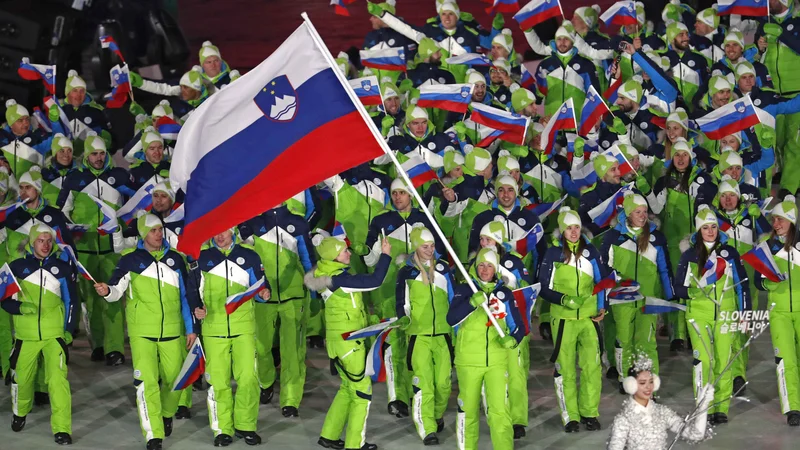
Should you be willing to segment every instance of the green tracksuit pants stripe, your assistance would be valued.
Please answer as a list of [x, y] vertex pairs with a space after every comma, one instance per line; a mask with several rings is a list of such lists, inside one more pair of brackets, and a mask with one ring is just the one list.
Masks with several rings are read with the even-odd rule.
[[278, 329], [281, 360], [280, 391], [280, 407], [290, 406], [298, 408], [302, 399], [306, 373], [305, 366], [306, 344], [305, 340], [304, 299], [300, 299], [279, 303], [256, 303], [255, 307], [256, 317], [256, 347], [260, 388], [265, 389], [273, 385], [276, 379], [276, 372], [272, 355], [272, 349], [275, 336], [275, 330]]
[[[106, 354], [116, 351], [124, 354], [124, 333], [123, 329], [124, 317], [123, 313], [124, 307], [123, 302], [108, 302], [97, 294], [94, 288], [93, 283], [79, 276], [78, 285], [80, 297], [86, 304], [89, 320], [91, 336], [91, 345], [93, 349], [103, 347]], [[113, 254], [94, 255], [86, 253], [78, 253], [78, 259], [91, 274], [99, 280], [109, 280], [120, 256]]]
[[338, 440], [346, 427], [345, 442], [345, 448], [352, 449], [360, 449], [366, 443], [366, 424], [372, 397], [372, 387], [370, 378], [365, 376], [367, 349], [364, 340], [346, 341], [336, 336], [328, 334], [326, 339], [326, 343], [329, 355], [335, 355], [335, 365], [341, 379], [341, 384], [326, 415], [320, 436], [330, 440]]
[[[693, 386], [695, 399], [699, 390], [708, 383], [714, 383], [720, 377], [719, 384], [715, 384], [715, 393], [714, 400], [707, 414], [720, 413], [728, 413], [733, 384], [733, 378], [731, 370], [725, 371], [721, 378], [720, 375], [732, 356], [733, 343], [739, 333], [728, 331], [726, 327], [730, 326], [731, 321], [715, 320], [707, 316], [695, 316], [688, 313], [687, 320], [694, 319], [700, 330], [700, 335], [692, 325], [687, 323], [693, 350]], [[713, 344], [708, 329], [713, 335]], [[710, 350], [713, 354], [709, 355]]]
[[[597, 325], [589, 318], [576, 320], [568, 320], [552, 319], [551, 325], [554, 335], [554, 353], [550, 360], [555, 362], [554, 382], [563, 424], [573, 421], [579, 421], [581, 417], [598, 417], [601, 388], [602, 381], [599, 337]], [[581, 380], [579, 389], [577, 379], [576, 364], [581, 368]]]
[[449, 335], [428, 336], [414, 335], [409, 338], [408, 353], [409, 370], [411, 374], [413, 395], [412, 402], [412, 418], [420, 438], [424, 438], [428, 434], [436, 432], [437, 428], [436, 419], [443, 418], [451, 392], [452, 353]]
[[14, 376], [11, 387], [12, 405], [13, 414], [22, 417], [26, 416], [31, 410], [33, 401], [34, 387], [41, 354], [43, 356], [45, 380], [50, 397], [51, 411], [51, 427], [53, 434], [62, 432], [71, 434], [71, 394], [70, 387], [67, 377], [68, 352], [64, 342], [61, 338], [38, 341], [27, 340], [25, 341], [17, 340], [11, 362]]
[[657, 315], [651, 314], [645, 314], [633, 304], [612, 305], [616, 328], [616, 340], [614, 348], [616, 367], [619, 374], [619, 382], [626, 377], [636, 355], [644, 353], [653, 361], [653, 372], [658, 375], [659, 369], [656, 335]]
[[770, 312], [770, 330], [775, 357], [779, 396], [782, 414], [786, 414], [790, 411], [800, 411], [800, 370], [798, 366], [798, 355], [800, 351], [800, 318], [800, 312], [774, 312]]
[[[210, 425], [215, 436], [221, 434], [234, 435], [234, 430], [249, 431], [256, 431], [259, 407], [259, 388], [256, 361], [256, 343], [254, 334], [245, 334], [230, 338], [205, 336], [203, 342], [206, 359], [206, 378], [210, 386], [207, 393], [207, 401]], [[231, 377], [236, 381], [237, 390], [234, 398], [231, 386]]]
[[509, 406], [511, 421], [512, 425], [520, 425], [527, 426], [529, 413], [528, 404], [528, 378], [530, 366], [530, 336], [525, 336], [516, 348], [508, 350], [508, 380]]
[[[134, 384], [136, 388], [136, 399], [141, 428], [146, 441], [156, 438], [164, 439], [163, 417], [172, 418], [177, 410], [179, 401], [182, 391], [172, 391], [173, 384], [179, 374], [186, 355], [186, 349], [182, 339], [177, 338], [166, 341], [157, 342], [143, 337], [130, 337], [130, 343], [134, 373]], [[161, 377], [161, 385], [158, 384]]]
[[506, 365], [496, 365], [487, 367], [457, 366], [458, 384], [457, 442], [459, 450], [478, 450], [479, 434], [479, 429], [482, 395], [485, 399], [487, 419], [491, 436], [492, 448], [498, 450], [510, 450], [514, 448], [512, 423], [508, 400], [509, 394], [508, 387], [509, 375]]

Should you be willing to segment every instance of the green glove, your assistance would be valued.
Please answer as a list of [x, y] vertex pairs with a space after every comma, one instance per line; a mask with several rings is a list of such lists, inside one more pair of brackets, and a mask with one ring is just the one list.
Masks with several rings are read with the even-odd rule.
[[769, 291], [773, 291], [779, 288], [779, 282], [774, 282], [765, 278], [763, 281], [763, 285], [766, 290]]
[[692, 287], [688, 288], [688, 294], [690, 298], [705, 298], [706, 296], [703, 290], [697, 287]]
[[457, 134], [459, 139], [463, 141], [466, 137], [467, 128], [465, 124], [462, 122], [457, 122], [457, 123], [453, 125], [453, 127]]
[[19, 308], [22, 315], [31, 315], [36, 314], [38, 310], [36, 306], [34, 304], [30, 303], [22, 303]]
[[367, 2], [368, 7], [367, 5], [368, 12], [372, 15], [380, 18], [384, 12], [384, 10], [379, 6], [378, 5], [371, 2]]
[[636, 178], [635, 183], [636, 187], [643, 193], [647, 194], [651, 192], [651, 187], [649, 183], [646, 178], [642, 175], [640, 175]]
[[400, 82], [401, 83], [398, 85], [398, 89], [403, 93], [407, 92], [411, 89], [413, 89], [413, 81], [407, 78]]
[[615, 117], [613, 120], [613, 124], [609, 128], [611, 131], [618, 135], [622, 135], [627, 134], [627, 128], [624, 123], [619, 117]]
[[764, 33], [775, 38], [780, 37], [783, 31], [783, 29], [780, 25], [772, 23], [768, 23], [763, 26]]
[[310, 303], [310, 312], [312, 316], [316, 316], [321, 310], [324, 305], [324, 301], [313, 301], [313, 299]]
[[518, 343], [514, 337], [507, 335], [499, 339], [502, 346], [507, 349], [512, 349], [516, 347]]
[[393, 117], [387, 114], [384, 117], [381, 121], [381, 132], [384, 137], [387, 136], [389, 132], [392, 128], [394, 126], [395, 120]]
[[580, 137], [576, 137], [575, 139], [574, 146], [574, 157], [579, 159], [584, 157], [584, 149], [585, 143], [584, 139]]
[[370, 314], [368, 318], [368, 325], [373, 325], [377, 324], [381, 322], [381, 320], [379, 316], [374, 314]]
[[403, 316], [396, 321], [397, 327], [402, 330], [403, 330], [407, 329], [411, 322], [411, 319], [407, 316]]
[[367, 255], [370, 251], [369, 247], [367, 245], [359, 243], [356, 243], [351, 245], [352, 250], [358, 255]]
[[130, 106], [129, 107], [129, 111], [134, 117], [140, 115], [147, 115], [146, 111], [142, 106], [135, 102], [131, 102]]
[[48, 113], [48, 117], [51, 122], [58, 122], [60, 116], [59, 109], [59, 108], [54, 106], [50, 108]]
[[477, 308], [481, 307], [482, 304], [488, 301], [485, 293], [484, 293], [480, 291], [478, 292], [473, 293], [473, 294], [470, 298], [470, 303], [473, 307]]
[[757, 204], [753, 203], [755, 204], [750, 204], [748, 208], [748, 213], [751, 217], [755, 219], [760, 217], [761, 215], [761, 211]]
[[130, 72], [129, 73], [129, 78], [132, 86], [137, 88], [141, 87], [143, 83], [143, 79], [142, 78], [138, 73], [132, 71]]
[[73, 341], [73, 337], [71, 333], [66, 331], [65, 330], [64, 336], [63, 338], [66, 345], [70, 345]]
[[505, 22], [503, 14], [497, 13], [492, 22], [492, 27], [497, 30], [502, 30], [504, 26]]
[[762, 148], [774, 148], [775, 142], [775, 130], [765, 125], [764, 125], [760, 134], [757, 135], [760, 144]]
[[585, 298], [577, 296], [567, 296], [565, 295], [562, 299], [562, 306], [563, 306], [571, 310], [575, 310], [580, 308], [584, 304]]

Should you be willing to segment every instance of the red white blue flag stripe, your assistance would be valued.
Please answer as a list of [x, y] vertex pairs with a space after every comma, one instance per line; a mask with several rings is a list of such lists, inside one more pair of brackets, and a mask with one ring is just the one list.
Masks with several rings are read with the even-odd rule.
[[259, 281], [250, 286], [246, 291], [230, 296], [226, 299], [225, 308], [228, 315], [232, 314], [242, 305], [253, 298], [262, 290], [266, 287], [266, 281], [263, 276]]
[[635, 4], [635, 1], [619, 1], [614, 4], [600, 16], [600, 20], [607, 26], [613, 26], [636, 25], [638, 22]]
[[471, 120], [479, 124], [487, 126], [494, 129], [503, 131], [503, 139], [511, 142], [516, 143], [521, 145], [524, 141], [530, 119], [514, 113], [510, 113], [493, 107], [474, 102], [470, 104], [472, 108]]
[[384, 355], [383, 346], [386, 341], [388, 334], [392, 332], [393, 328], [386, 328], [378, 334], [370, 349], [367, 357], [366, 376], [369, 376], [373, 382], [386, 382], [386, 369], [384, 361]]
[[157, 120], [155, 124], [157, 130], [163, 139], [172, 140], [177, 140], [179, 134], [181, 129], [181, 125], [176, 121], [172, 118], [168, 116], [162, 116]]
[[116, 54], [123, 63], [126, 62], [121, 52], [119, 47], [116, 42], [112, 36], [105, 35], [100, 37], [101, 48], [107, 48]]
[[602, 153], [614, 157], [617, 161], [619, 165], [620, 175], [624, 176], [634, 171], [633, 167], [617, 145], [613, 145], [609, 149]]
[[155, 179], [151, 179], [144, 185], [116, 212], [116, 216], [121, 220], [127, 224], [129, 224], [138, 217], [138, 211], [150, 211], [152, 208], [152, 197], [151, 193], [156, 184]]
[[359, 330], [342, 333], [342, 338], [345, 340], [350, 340], [361, 339], [378, 335], [384, 330], [392, 326], [397, 320], [396, 316], [382, 321], [380, 323], [368, 326]]
[[556, 134], [559, 130], [567, 130], [577, 128], [577, 123], [574, 112], [573, 101], [570, 97], [560, 106], [558, 113], [552, 116], [545, 127], [542, 133], [541, 144], [544, 153], [548, 155], [552, 154], [555, 148]]
[[517, 0], [491, 0], [492, 5], [486, 9], [487, 14], [505, 13], [515, 13], [520, 10]]
[[447, 64], [457, 65], [478, 66], [491, 66], [491, 61], [485, 56], [480, 54], [474, 53], [464, 53], [464, 54], [447, 58], [446, 61]]
[[518, 289], [512, 291], [516, 306], [520, 312], [520, 316], [524, 318], [524, 326], [526, 335], [530, 333], [531, 320], [533, 308], [535, 307], [536, 300], [540, 291], [540, 283], [536, 283], [536, 284]]
[[539, 220], [543, 222], [547, 217], [555, 211], [557, 211], [566, 199], [568, 195], [564, 195], [563, 197], [558, 200], [554, 202], [543, 203], [533, 204], [526, 206], [525, 208], [530, 210], [539, 217]]
[[743, 261], [753, 267], [759, 273], [769, 280], [775, 282], [785, 281], [786, 275], [781, 273], [767, 243], [762, 242], [740, 257]]
[[180, 371], [173, 385], [172, 391], [179, 391], [191, 386], [205, 371], [205, 359], [203, 350], [200, 342], [200, 338], [196, 338], [189, 350], [188, 354]]
[[554, 17], [563, 16], [563, 14], [559, 0], [532, 0], [516, 13], [513, 18], [519, 25], [522, 30], [527, 30], [532, 27], [549, 19]]
[[360, 56], [361, 62], [363, 66], [381, 70], [402, 71], [406, 71], [406, 60], [404, 48], [400, 47], [371, 50], [360, 50]]
[[102, 217], [97, 230], [100, 235], [106, 235], [111, 234], [119, 230], [116, 213], [113, 209], [102, 200], [90, 194], [88, 194], [90, 198], [98, 207]]
[[728, 104], [713, 111], [695, 120], [702, 132], [711, 140], [719, 140], [724, 137], [749, 128], [761, 123], [753, 103], [748, 95], [743, 98], [733, 101]]
[[686, 311], [686, 306], [679, 303], [652, 297], [646, 297], [645, 299], [644, 314], [659, 314], [682, 311]]
[[9, 263], [4, 263], [0, 270], [0, 301], [4, 300], [18, 293], [21, 289], [8, 264]]
[[472, 96], [473, 85], [469, 84], [446, 84], [442, 85], [429, 85], [421, 86], [419, 90], [420, 91], [417, 106], [423, 108], [436, 108], [461, 113], [465, 113], [469, 106]]
[[378, 78], [374, 75], [351, 80], [348, 82], [355, 92], [362, 104], [368, 106], [381, 105], [383, 103], [380, 91]]
[[56, 69], [56, 65], [49, 65], [31, 64], [28, 58], [22, 58], [18, 71], [21, 78], [31, 81], [40, 80], [42, 81], [46, 89], [51, 95], [55, 95]]
[[579, 125], [577, 134], [581, 136], [587, 136], [592, 129], [603, 116], [610, 111], [610, 110], [601, 96], [597, 92], [594, 87], [590, 85], [582, 108], [580, 125]]
[[437, 179], [437, 176], [434, 170], [425, 162], [421, 156], [413, 154], [406, 162], [401, 164], [402, 169], [407, 173], [413, 184], [414, 188], [417, 188], [432, 180]]
[[603, 278], [594, 285], [593, 291], [593, 295], [597, 295], [599, 293], [604, 290], [608, 290], [612, 289], [616, 286], [617, 282], [617, 278], [616, 271], [612, 270], [607, 276]]
[[703, 288], [715, 283], [722, 278], [727, 266], [726, 260], [717, 256], [715, 251], [711, 253], [703, 267], [703, 271], [698, 282], [698, 287]]
[[607, 199], [590, 210], [588, 214], [593, 223], [594, 223], [601, 228], [606, 228], [617, 214], [617, 206], [621, 205], [625, 192], [632, 189], [632, 185], [625, 185]]
[[737, 15], [758, 17], [759, 16], [769, 16], [769, 11], [768, 0], [719, 0], [716, 2], [717, 6], [717, 15], [719, 16], [737, 14]]

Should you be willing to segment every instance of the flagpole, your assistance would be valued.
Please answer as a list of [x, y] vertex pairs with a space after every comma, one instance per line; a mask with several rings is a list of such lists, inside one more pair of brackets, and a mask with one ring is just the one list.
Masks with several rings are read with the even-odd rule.
[[130, 95], [131, 101], [135, 103], [135, 101], [133, 93], [133, 88], [132, 84], [130, 80], [130, 70], [128, 65], [123, 59], [123, 64], [124, 64], [128, 72], [128, 77], [129, 81], [128, 82], [130, 86], [129, 97]]
[[[398, 173], [409, 186], [413, 188], [413, 184], [402, 166], [373, 122], [369, 117], [367, 112], [342, 74], [338, 69], [332, 56], [317, 32], [307, 13], [303, 12], [301, 15], [309, 29], [310, 33], [316, 44], [347, 93], [356, 108], [359, 112], [377, 141], [386, 155], [388, 155], [397, 169]], [[428, 219], [433, 229], [440, 239], [469, 286], [475, 293], [479, 291], [461, 262], [447, 239], [416, 189], [409, 189], [419, 204], [422, 211]], [[505, 337], [505, 334], [494, 316], [488, 308], [488, 302], [483, 302], [482, 307], [492, 324], [496, 329], [500, 337]]]

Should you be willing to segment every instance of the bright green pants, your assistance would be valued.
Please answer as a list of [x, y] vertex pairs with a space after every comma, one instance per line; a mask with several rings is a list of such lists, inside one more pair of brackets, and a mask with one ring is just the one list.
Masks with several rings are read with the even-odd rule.
[[693, 386], [695, 397], [698, 391], [708, 383], [714, 383], [719, 377], [719, 383], [715, 385], [715, 393], [714, 400], [708, 414], [728, 412], [733, 383], [733, 378], [731, 370], [723, 371], [733, 355], [732, 351], [733, 343], [739, 333], [726, 330], [731, 321], [715, 320], [711, 317], [687, 314], [687, 320], [694, 319], [700, 333], [689, 323], [687, 327], [693, 350]]
[[527, 426], [529, 413], [528, 404], [528, 378], [530, 366], [530, 336], [525, 336], [516, 348], [508, 350], [508, 382], [509, 408], [511, 416], [511, 421], [513, 425], [520, 425]]
[[18, 339], [15, 343], [14, 352], [11, 361], [14, 376], [11, 388], [13, 414], [24, 418], [32, 408], [34, 389], [41, 354], [43, 358], [43, 368], [45, 380], [50, 397], [51, 411], [51, 427], [53, 434], [62, 432], [71, 434], [71, 393], [67, 375], [67, 368], [69, 357], [66, 345], [62, 338], [38, 341], [30, 340], [22, 341]]
[[4, 379], [10, 367], [10, 358], [13, 346], [12, 329], [13, 328], [11, 315], [1, 308], [0, 309], [0, 380]]
[[[598, 325], [590, 319], [566, 320], [553, 318], [551, 322], [551, 326], [554, 334], [554, 352], [550, 360], [555, 363], [554, 382], [563, 424], [573, 421], [579, 421], [581, 417], [598, 417], [601, 388], [602, 380]], [[581, 382], [578, 388], [576, 364], [581, 368]]]
[[173, 391], [172, 387], [181, 370], [186, 354], [186, 348], [182, 339], [176, 338], [166, 341], [157, 342], [143, 337], [130, 337], [130, 343], [134, 373], [134, 384], [136, 388], [136, 399], [141, 428], [146, 441], [156, 438], [164, 439], [163, 417], [172, 418], [177, 410], [182, 391]]
[[[254, 334], [245, 334], [230, 338], [205, 336], [203, 342], [206, 359], [206, 379], [209, 384], [207, 399], [210, 426], [216, 436], [220, 434], [234, 435], [234, 430], [249, 431], [256, 431], [259, 407], [259, 387], [256, 363], [256, 342]], [[236, 381], [236, 393], [234, 398], [231, 386], [231, 377]]]
[[408, 348], [409, 360], [409, 370], [411, 374], [413, 395], [412, 402], [412, 418], [418, 433], [421, 439], [437, 430], [436, 420], [442, 418], [446, 409], [452, 388], [451, 383], [452, 359], [451, 346], [448, 335], [428, 336], [414, 335], [409, 338]]
[[800, 352], [800, 312], [774, 312], [770, 312], [770, 329], [776, 364], [776, 373], [778, 380], [778, 387], [782, 413], [785, 414], [790, 411], [800, 411], [800, 370], [798, 366], [798, 356]]
[[619, 373], [619, 382], [626, 377], [636, 355], [644, 353], [653, 361], [653, 373], [659, 374], [656, 334], [657, 315], [651, 314], [645, 314], [634, 304], [621, 304], [612, 306], [616, 328], [616, 339], [614, 347], [616, 366]]
[[366, 443], [366, 423], [372, 398], [372, 387], [370, 378], [365, 376], [367, 349], [363, 340], [346, 341], [336, 336], [328, 334], [326, 341], [328, 354], [334, 358], [334, 362], [341, 379], [341, 384], [326, 415], [320, 436], [330, 440], [338, 440], [346, 426], [345, 448], [352, 449], [359, 449]]
[[[79, 293], [82, 301], [86, 303], [89, 319], [91, 338], [91, 345], [93, 349], [103, 346], [105, 354], [116, 351], [124, 354], [124, 333], [123, 329], [124, 317], [123, 313], [124, 307], [123, 302], [108, 302], [97, 294], [91, 282], [79, 276], [78, 281]], [[112, 253], [99, 255], [94, 255], [86, 253], [79, 253], [78, 258], [90, 274], [98, 280], [109, 280], [119, 259], [118, 255]]]
[[508, 399], [509, 393], [508, 388], [509, 374], [507, 370], [507, 365], [503, 364], [486, 367], [462, 366], [456, 366], [459, 392], [458, 397], [457, 432], [458, 448], [462, 450], [474, 450], [478, 449], [481, 398], [485, 398], [487, 417], [493, 449], [502, 450], [514, 450], [512, 422]]
[[794, 195], [800, 185], [800, 179], [797, 175], [800, 171], [800, 113], [786, 115], [779, 115], [776, 122], [777, 153], [776, 158], [780, 163], [782, 173], [780, 187], [786, 189]]
[[256, 345], [259, 381], [261, 388], [266, 389], [274, 384], [276, 377], [276, 372], [272, 352], [275, 330], [279, 329], [279, 340], [281, 360], [280, 391], [280, 406], [285, 407], [289, 406], [298, 408], [302, 399], [306, 373], [305, 366], [306, 347], [305, 336], [305, 326], [303, 300], [299, 299], [280, 303], [256, 303]]

